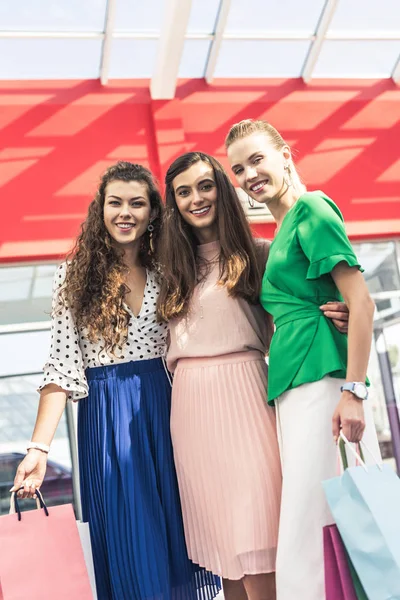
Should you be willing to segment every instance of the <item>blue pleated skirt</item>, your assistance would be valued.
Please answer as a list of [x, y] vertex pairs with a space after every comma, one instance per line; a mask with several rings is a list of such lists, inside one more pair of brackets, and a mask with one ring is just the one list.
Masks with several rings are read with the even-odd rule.
[[81, 493], [83, 520], [89, 522], [98, 596], [99, 600], [211, 600], [219, 593], [219, 580], [210, 573], [193, 564], [188, 557], [185, 542], [182, 518], [170, 436], [170, 403], [171, 389], [162, 360], [158, 358], [86, 369], [90, 395], [78, 403], [78, 439]]

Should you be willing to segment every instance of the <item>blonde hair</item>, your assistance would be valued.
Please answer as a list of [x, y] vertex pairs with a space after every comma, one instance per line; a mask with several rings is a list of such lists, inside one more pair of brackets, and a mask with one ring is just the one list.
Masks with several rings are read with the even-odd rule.
[[[278, 150], [280, 150], [286, 146], [291, 150], [290, 147], [277, 130], [269, 123], [263, 120], [258, 120], [246, 119], [232, 125], [225, 139], [225, 145], [226, 149], [236, 141], [257, 133], [263, 133], [268, 137], [272, 145]], [[293, 160], [292, 155], [288, 162], [288, 173], [293, 185], [293, 188], [300, 193], [304, 192], [305, 187], [299, 175]]]

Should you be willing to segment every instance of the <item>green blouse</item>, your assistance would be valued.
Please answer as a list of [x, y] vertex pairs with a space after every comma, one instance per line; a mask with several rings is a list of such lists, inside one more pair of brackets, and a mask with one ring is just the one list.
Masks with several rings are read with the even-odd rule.
[[272, 406], [280, 394], [302, 384], [317, 381], [328, 375], [338, 378], [345, 378], [347, 366], [347, 336], [339, 332], [329, 319], [325, 317], [319, 306], [327, 302], [342, 299], [330, 273], [337, 264], [344, 261], [351, 267], [355, 266], [361, 269], [346, 233], [342, 215], [336, 204], [321, 191], [304, 193], [285, 216], [280, 229], [271, 245], [267, 264], [263, 279], [260, 300], [265, 310], [272, 314], [276, 329], [271, 342], [269, 364], [268, 401]]

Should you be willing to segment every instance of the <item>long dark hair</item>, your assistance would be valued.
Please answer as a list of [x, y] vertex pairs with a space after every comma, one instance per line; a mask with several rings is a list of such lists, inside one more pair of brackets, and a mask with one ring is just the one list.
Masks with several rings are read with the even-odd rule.
[[147, 185], [151, 208], [155, 218], [151, 221], [154, 229], [151, 235], [148, 231], [142, 236], [139, 257], [142, 265], [149, 269], [157, 269], [156, 255], [161, 226], [163, 207], [161, 196], [154, 177], [150, 171], [141, 165], [121, 161], [108, 168], [102, 177], [96, 194], [89, 206], [87, 216], [81, 227], [81, 232], [77, 238], [74, 248], [68, 257], [66, 277], [59, 294], [59, 300], [61, 304], [70, 306], [73, 311], [76, 326], [86, 328], [90, 341], [104, 340], [105, 349], [114, 353], [117, 346], [121, 346], [126, 340], [128, 323], [130, 316], [122, 303], [129, 288], [124, 282], [127, 268], [124, 262], [124, 251], [116, 246], [104, 223], [105, 188], [111, 181], [136, 181]]
[[166, 212], [162, 228], [159, 248], [163, 274], [158, 305], [158, 317], [164, 321], [186, 314], [196, 284], [199, 266], [196, 257], [196, 248], [198, 243], [192, 228], [184, 221], [177, 207], [173, 186], [173, 179], [201, 160], [213, 168], [217, 192], [217, 220], [219, 239], [221, 248], [220, 257], [220, 284], [225, 286], [231, 296], [243, 298], [252, 303], [257, 303], [260, 289], [262, 275], [252, 234], [238, 196], [227, 174], [220, 163], [213, 157], [201, 152], [189, 152], [176, 159], [169, 168], [165, 177], [166, 189]]

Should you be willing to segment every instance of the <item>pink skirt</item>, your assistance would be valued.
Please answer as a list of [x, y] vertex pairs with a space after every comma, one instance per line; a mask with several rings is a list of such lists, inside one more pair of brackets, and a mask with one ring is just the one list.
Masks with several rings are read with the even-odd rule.
[[275, 571], [275, 564], [281, 493], [281, 471], [274, 409], [268, 406], [266, 397], [267, 369], [264, 358], [257, 352], [243, 352], [210, 358], [180, 359], [175, 372], [172, 396], [171, 428], [175, 461], [181, 498], [187, 547], [192, 561], [225, 578], [236, 580], [247, 574], [261, 574]]

